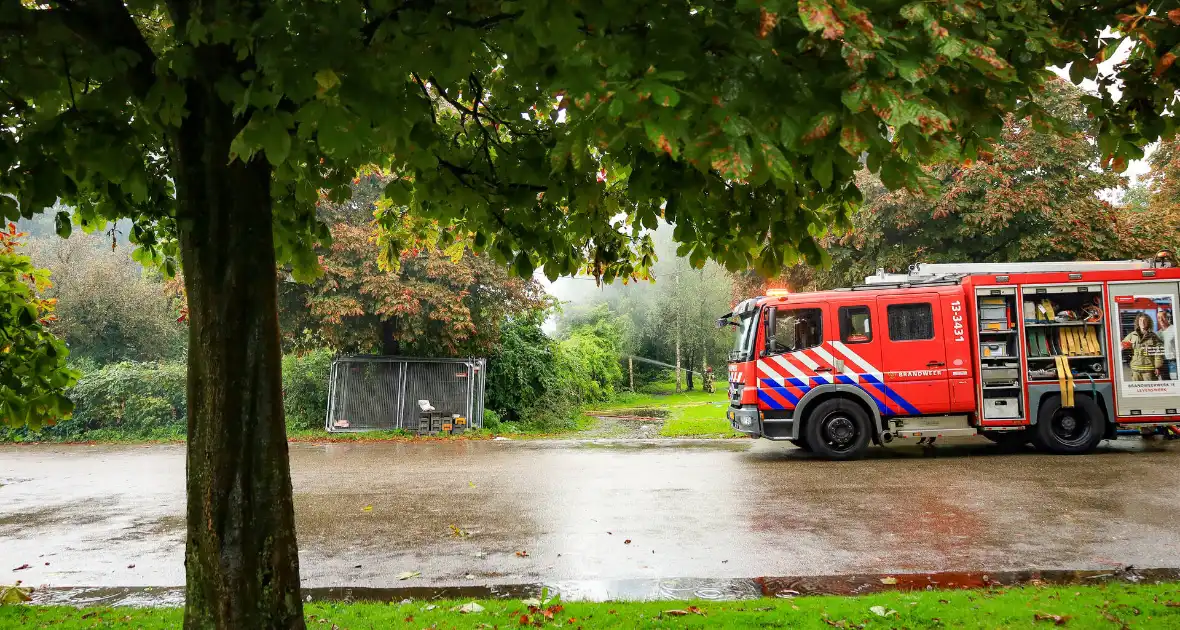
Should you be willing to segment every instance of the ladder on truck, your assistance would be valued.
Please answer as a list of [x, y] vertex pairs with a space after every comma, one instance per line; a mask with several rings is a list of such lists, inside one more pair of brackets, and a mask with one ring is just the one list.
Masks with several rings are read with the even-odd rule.
[[879, 268], [876, 274], [865, 278], [865, 285], [896, 284], [921, 284], [955, 279], [970, 275], [997, 275], [1023, 273], [1050, 272], [1119, 271], [1128, 271], [1157, 268], [1163, 265], [1155, 261], [1135, 260], [1123, 260], [1121, 261], [1088, 261], [1005, 263], [918, 263], [911, 266], [907, 274], [887, 273], [883, 268]]

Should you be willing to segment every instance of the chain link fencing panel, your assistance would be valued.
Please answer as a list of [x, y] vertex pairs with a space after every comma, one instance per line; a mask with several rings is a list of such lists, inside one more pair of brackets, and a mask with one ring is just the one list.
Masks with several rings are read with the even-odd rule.
[[417, 433], [422, 410], [418, 401], [428, 401], [435, 413], [448, 417], [458, 415], [467, 419], [468, 428], [482, 429], [486, 359], [431, 359], [366, 356], [348, 356], [334, 359], [331, 372], [326, 427], [329, 432], [349, 432], [400, 429]]

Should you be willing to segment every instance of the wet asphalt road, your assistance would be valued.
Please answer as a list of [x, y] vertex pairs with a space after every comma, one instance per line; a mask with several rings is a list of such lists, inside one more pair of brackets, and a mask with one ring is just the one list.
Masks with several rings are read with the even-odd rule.
[[[1054, 458], [1029, 451], [1006, 453], [981, 441], [939, 446], [931, 454], [916, 447], [873, 449], [867, 460], [845, 463], [820, 462], [785, 444], [749, 440], [616, 442], [531, 441], [398, 444], [295, 444], [290, 446], [304, 586], [392, 586], [687, 577], [721, 578], [758, 576], [1042, 568], [1099, 569], [1128, 564], [1144, 567], [1180, 567], [1180, 442], [1106, 442], [1097, 454]], [[0, 583], [63, 586], [163, 586], [183, 584], [183, 446], [0, 446]], [[402, 571], [421, 571], [421, 577], [405, 583], [396, 579]]]

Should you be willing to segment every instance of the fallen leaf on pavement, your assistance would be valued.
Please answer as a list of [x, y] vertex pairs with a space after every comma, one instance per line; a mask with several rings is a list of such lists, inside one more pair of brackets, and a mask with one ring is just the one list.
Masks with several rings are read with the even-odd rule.
[[517, 551], [516, 554], [517, 557], [528, 557], [529, 555], [527, 551]]
[[895, 610], [888, 609], [883, 606], [878, 605], [870, 607], [870, 611], [879, 616], [884, 617], [897, 614]]
[[24, 564], [12, 570], [15, 572], [16, 571], [26, 570], [32, 567], [28, 564]]
[[406, 571], [400, 573], [396, 576], [398, 580], [406, 580], [418, 577], [422, 574], [418, 571]]
[[623, 543], [628, 545], [631, 544], [632, 541], [630, 539], [626, 539]]
[[22, 582], [18, 581], [13, 585], [8, 585], [0, 586], [0, 605], [15, 604], [31, 601], [32, 588], [24, 587], [19, 586]]
[[1037, 612], [1034, 616], [1035, 621], [1051, 621], [1056, 625], [1064, 625], [1068, 622], [1069, 618], [1068, 616], [1055, 615], [1051, 614], [1041, 613]]
[[371, 505], [367, 505], [363, 507], [362, 510], [368, 512], [373, 510], [373, 506]]
[[470, 533], [468, 531], [464, 530], [453, 524], [448, 527], [450, 527], [453, 536], [459, 538], [465, 538], [470, 536]]
[[885, 577], [880, 579], [880, 583], [888, 585], [893, 585], [897, 584], [897, 579], [894, 577]]
[[477, 613], [482, 612], [486, 609], [479, 604], [475, 602], [471, 602], [460, 607], [459, 608], [459, 612], [464, 614], [471, 613]]
[[130, 569], [134, 569], [136, 566], [135, 564], [131, 564], [126, 568]]

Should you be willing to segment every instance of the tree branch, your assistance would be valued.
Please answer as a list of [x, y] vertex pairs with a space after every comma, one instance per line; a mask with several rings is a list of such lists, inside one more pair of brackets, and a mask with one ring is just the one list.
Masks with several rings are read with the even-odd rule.
[[122, 0], [54, 0], [59, 9], [46, 11], [54, 15], [70, 30], [105, 54], [111, 54], [121, 49], [131, 50], [138, 57], [128, 70], [126, 77], [135, 96], [141, 100], [145, 99], [156, 79], [154, 70], [156, 56], [147, 43]]

